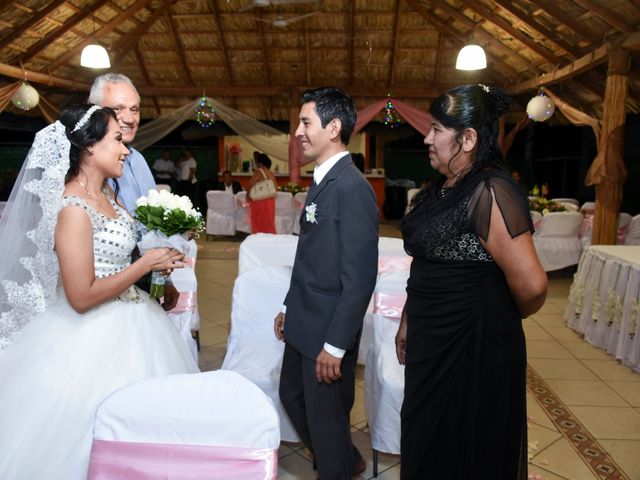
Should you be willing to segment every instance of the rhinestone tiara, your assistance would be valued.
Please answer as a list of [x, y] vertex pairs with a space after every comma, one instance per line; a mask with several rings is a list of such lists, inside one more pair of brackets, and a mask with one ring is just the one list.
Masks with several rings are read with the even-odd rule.
[[80, 119], [75, 125], [71, 133], [74, 133], [80, 129], [85, 125], [87, 124], [91, 117], [94, 112], [100, 109], [101, 109], [101, 107], [97, 105], [92, 105], [87, 111]]

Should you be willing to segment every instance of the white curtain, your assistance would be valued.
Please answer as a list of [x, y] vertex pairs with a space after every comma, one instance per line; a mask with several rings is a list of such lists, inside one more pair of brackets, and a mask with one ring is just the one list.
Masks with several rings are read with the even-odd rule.
[[[211, 98], [206, 97], [215, 110], [215, 115], [258, 150], [263, 152], [275, 159], [288, 162], [289, 135], [281, 132], [267, 125], [231, 108], [226, 105]], [[179, 108], [167, 115], [158, 118], [140, 127], [137, 133], [135, 141], [131, 144], [138, 150], [143, 150], [165, 136], [178, 127], [184, 122], [195, 117], [196, 110], [200, 104], [201, 99], [197, 99], [192, 102]]]

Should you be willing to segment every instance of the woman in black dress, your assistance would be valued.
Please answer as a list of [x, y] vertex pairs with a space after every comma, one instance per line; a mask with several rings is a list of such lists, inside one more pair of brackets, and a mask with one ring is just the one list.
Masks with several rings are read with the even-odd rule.
[[531, 237], [533, 230], [526, 197], [503, 167], [498, 142], [498, 119], [509, 107], [510, 97], [498, 88], [481, 85], [468, 85], [450, 89], [431, 104], [432, 127], [426, 138], [431, 166], [442, 175], [418, 195], [412, 209], [403, 220], [404, 248], [413, 258], [407, 289], [408, 295], [396, 341], [398, 360], [405, 366], [405, 395], [401, 413], [401, 478], [415, 480], [518, 480], [527, 478], [526, 398], [525, 393], [526, 351], [521, 319], [534, 313], [543, 305], [546, 295], [547, 277], [538, 260]]

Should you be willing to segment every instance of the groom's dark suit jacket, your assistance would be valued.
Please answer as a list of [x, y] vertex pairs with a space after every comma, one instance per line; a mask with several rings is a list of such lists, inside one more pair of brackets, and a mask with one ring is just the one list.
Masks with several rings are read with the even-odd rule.
[[[290, 287], [284, 302], [287, 308], [284, 335], [287, 343], [307, 357], [315, 359], [326, 342], [336, 347], [348, 350], [353, 348], [360, 333], [364, 316], [376, 283], [378, 254], [378, 211], [375, 194], [369, 183], [353, 164], [350, 155], [345, 155], [334, 165], [319, 184], [309, 189], [300, 222], [301, 227]], [[315, 219], [308, 217], [306, 210], [312, 204], [316, 205]]]

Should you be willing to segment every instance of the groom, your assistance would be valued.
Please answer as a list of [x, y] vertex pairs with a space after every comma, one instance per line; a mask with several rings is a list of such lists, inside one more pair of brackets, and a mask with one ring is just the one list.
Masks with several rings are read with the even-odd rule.
[[346, 148], [356, 121], [356, 111], [351, 97], [340, 89], [329, 87], [305, 92], [299, 117], [300, 122], [295, 134], [307, 159], [315, 161], [314, 184], [308, 191], [305, 210], [302, 214], [300, 233], [290, 287], [284, 302], [283, 312], [276, 317], [274, 327], [276, 337], [286, 342], [279, 391], [281, 401], [298, 434], [315, 458], [321, 480], [348, 478], [365, 470], [364, 460], [352, 443], [349, 417], [354, 398], [356, 362], [363, 319], [376, 282], [378, 250], [378, 213], [375, 195], [369, 183], [354, 165]]

